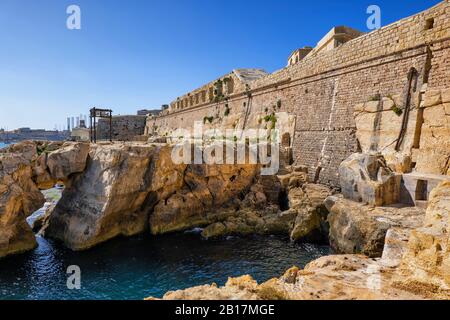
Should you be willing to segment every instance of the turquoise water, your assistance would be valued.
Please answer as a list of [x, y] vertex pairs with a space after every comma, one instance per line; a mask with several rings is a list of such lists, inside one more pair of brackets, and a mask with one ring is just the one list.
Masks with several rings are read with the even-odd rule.
[[[215, 282], [223, 285], [229, 276], [236, 276], [250, 274], [259, 281], [264, 281], [276, 276], [280, 276], [287, 269], [294, 265], [302, 267], [311, 260], [330, 253], [329, 248], [324, 246], [292, 244], [287, 238], [275, 236], [230, 237], [222, 240], [203, 240], [198, 234], [192, 233], [166, 235], [157, 237], [146, 235], [129, 238], [119, 238], [98, 246], [90, 250], [81, 252], [73, 252], [54, 242], [38, 237], [39, 247], [34, 251], [0, 260], [0, 299], [142, 299], [149, 296], [161, 297], [166, 291]], [[70, 265], [78, 265], [81, 269], [81, 290], [69, 290], [66, 285], [67, 279], [66, 269]]]
[[0, 149], [1, 149], [8, 145], [9, 144], [6, 144], [2, 142], [0, 142]]

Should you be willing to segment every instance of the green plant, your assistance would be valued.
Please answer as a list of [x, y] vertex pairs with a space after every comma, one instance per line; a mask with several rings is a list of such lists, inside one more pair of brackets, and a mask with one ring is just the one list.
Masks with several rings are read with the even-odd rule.
[[224, 116], [228, 116], [230, 113], [230, 109], [227, 103], [225, 106], [225, 109]]
[[47, 149], [47, 145], [40, 145], [39, 147], [39, 145], [35, 148], [38, 150], [36, 150], [38, 155], [40, 155], [44, 153], [48, 153], [49, 151]]
[[275, 114], [269, 114], [271, 115], [266, 115], [264, 118], [265, 122], [276, 122], [277, 120]]
[[381, 98], [380, 94], [376, 94], [378, 95], [371, 96], [369, 99], [369, 101], [380, 101], [381, 99]]
[[246, 94], [248, 98], [251, 98], [252, 96], [251, 89], [249, 85], [247, 84], [246, 83], [245, 88]]
[[269, 122], [273, 123], [272, 124], [272, 128], [275, 128], [275, 125], [277, 121], [276, 115], [273, 113], [269, 115], [266, 115], [264, 118], [264, 119], [266, 123]]
[[278, 99], [276, 105], [278, 109], [280, 109], [282, 104], [281, 103], [281, 99]]
[[397, 116], [401, 116], [403, 112], [403, 110], [396, 105], [394, 104], [391, 109]]
[[209, 116], [210, 117], [205, 116], [203, 119], [203, 123], [206, 124], [207, 120], [210, 124], [213, 122], [214, 118], [215, 117]]

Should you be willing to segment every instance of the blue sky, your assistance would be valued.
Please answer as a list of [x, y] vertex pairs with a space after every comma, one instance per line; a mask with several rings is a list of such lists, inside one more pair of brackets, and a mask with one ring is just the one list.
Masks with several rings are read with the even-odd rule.
[[[86, 113], [91, 106], [112, 108], [115, 114], [134, 114], [138, 108], [157, 108], [183, 94], [236, 68], [262, 68], [272, 72], [285, 66], [287, 57], [293, 49], [307, 45], [313, 46], [334, 25], [347, 25], [366, 32], [367, 7], [372, 4], [380, 5], [382, 12], [382, 26], [436, 5], [440, 0], [320, 0], [310, 1], [292, 0], [262, 1], [160, 0], [0, 0], [0, 127], [15, 128], [25, 126], [50, 129], [64, 124], [67, 116]], [[71, 3], [81, 7], [81, 30], [67, 30], [66, 25], [66, 9]]]

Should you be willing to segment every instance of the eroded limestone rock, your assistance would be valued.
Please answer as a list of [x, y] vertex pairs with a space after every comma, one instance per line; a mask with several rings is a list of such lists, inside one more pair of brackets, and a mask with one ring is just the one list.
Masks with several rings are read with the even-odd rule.
[[[443, 182], [439, 187], [433, 190], [425, 218], [420, 214], [399, 211], [412, 208], [397, 209], [393, 208], [376, 208], [386, 210], [382, 216], [374, 213], [365, 214], [371, 218], [378, 217], [394, 226], [389, 229], [382, 259], [376, 259], [354, 254], [322, 257], [310, 263], [302, 270], [296, 267], [290, 268], [281, 278], [275, 278], [258, 285], [255, 280], [249, 276], [230, 278], [224, 286], [219, 287], [215, 284], [195, 287], [166, 293], [162, 298], [166, 300], [214, 299], [295, 300], [350, 300], [441, 299], [450, 300], [449, 279], [449, 234], [450, 182]], [[324, 203], [333, 211], [338, 202], [350, 202], [337, 196], [331, 196]], [[361, 217], [360, 207], [368, 207], [361, 204], [352, 203], [355, 205], [348, 210], [356, 210], [355, 217]], [[362, 224], [371, 222], [364, 218]]]
[[49, 153], [46, 158], [46, 165], [50, 174], [51, 178], [55, 180], [64, 180], [68, 178], [71, 174], [83, 172], [86, 166], [86, 162], [88, 154], [90, 149], [90, 145], [86, 143], [65, 143], [59, 149]]
[[[0, 258], [7, 255], [19, 253], [30, 250], [35, 248], [37, 244], [33, 233], [26, 221], [27, 217], [42, 206], [45, 201], [43, 196], [32, 180], [31, 158], [35, 156], [36, 149], [34, 147], [34, 154], [31, 149], [26, 153], [6, 153], [0, 154]], [[28, 148], [29, 144], [24, 146]]]
[[[138, 145], [113, 144], [111, 145], [92, 145], [89, 154], [89, 160], [86, 169], [81, 173], [73, 177], [63, 193], [62, 197], [51, 214], [46, 227], [42, 231], [42, 235], [63, 241], [66, 246], [75, 250], [87, 249], [99, 243], [120, 235], [130, 236], [144, 231], [148, 228], [148, 218], [151, 211], [158, 198], [158, 194], [174, 192], [181, 184], [183, 165], [175, 166], [170, 159], [170, 150], [161, 146], [149, 145]], [[171, 174], [165, 174], [168, 170]]]
[[[322, 242], [327, 239], [328, 229], [326, 225], [326, 219], [328, 212], [324, 205], [324, 200], [331, 195], [331, 189], [322, 185], [305, 183], [306, 176], [294, 172], [280, 177], [260, 177], [257, 183], [253, 185], [237, 210], [224, 216], [222, 220], [216, 221], [205, 228], [202, 233], [203, 237], [208, 238], [236, 234], [242, 235], [253, 234], [288, 234], [294, 241], [315, 242]], [[283, 200], [281, 186], [286, 186], [287, 199]], [[284, 200], [289, 209], [282, 211], [281, 207]]]
[[302, 270], [296, 267], [291, 268], [282, 277], [272, 279], [259, 285], [249, 275], [236, 278], [229, 278], [225, 286], [219, 287], [215, 284], [195, 287], [166, 293], [163, 297], [164, 300], [195, 300], [222, 299], [232, 300], [237, 299], [262, 300], [349, 300], [412, 299], [423, 299], [424, 295], [414, 294], [391, 286], [392, 271], [383, 267], [376, 261], [363, 256], [356, 255], [325, 256], [310, 263]]
[[339, 168], [340, 182], [343, 194], [345, 198], [358, 202], [362, 202], [377, 206], [387, 205], [397, 203], [400, 197], [400, 192], [401, 176], [393, 172], [387, 165], [382, 155], [377, 153], [373, 154], [357, 154], [350, 155], [350, 157], [342, 162]]
[[194, 227], [205, 225], [220, 220], [222, 216], [227, 216], [238, 209], [241, 201], [254, 182], [259, 171], [257, 165], [188, 165], [181, 180], [182, 185], [169, 194], [165, 199], [161, 199], [156, 205], [149, 221], [150, 229], [153, 234], [157, 234], [183, 230]]
[[431, 295], [438, 294], [446, 296], [450, 296], [450, 181], [442, 183], [431, 192], [429, 204], [427, 209], [423, 227], [415, 229], [411, 233], [406, 251], [401, 261], [400, 274], [398, 281], [399, 286], [415, 291], [423, 291], [427, 292]]
[[[65, 180], [71, 175], [84, 169], [87, 159], [86, 149], [90, 146], [77, 143], [57, 143], [26, 141], [9, 146], [1, 150], [0, 155], [0, 257], [33, 249], [36, 245], [36, 238], [25, 219], [44, 204], [45, 200], [39, 189], [51, 188], [59, 180]], [[57, 157], [56, 163], [51, 161]]]
[[327, 204], [330, 208], [330, 213], [328, 217], [330, 228], [329, 238], [330, 244], [337, 252], [346, 253], [364, 254], [370, 257], [381, 257], [384, 246], [386, 234], [388, 230], [394, 227], [411, 230], [421, 226], [424, 216], [424, 210], [416, 207], [406, 207], [402, 208], [394, 207], [373, 207], [360, 203], [345, 199], [335, 197], [331, 199], [327, 199]]
[[292, 229], [290, 235], [291, 239], [296, 241], [313, 242], [323, 242], [327, 241], [328, 227], [326, 223], [328, 211], [324, 203], [325, 199], [333, 193], [327, 186], [315, 184], [305, 184], [300, 188], [294, 188], [290, 190], [288, 195], [290, 207], [298, 212]]

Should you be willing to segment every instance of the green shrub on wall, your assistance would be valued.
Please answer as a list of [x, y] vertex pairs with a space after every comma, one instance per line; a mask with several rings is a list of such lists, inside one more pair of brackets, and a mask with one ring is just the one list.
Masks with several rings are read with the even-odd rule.
[[391, 109], [397, 116], [401, 116], [403, 112], [403, 110], [396, 105], [394, 103], [394, 107], [393, 105]]
[[215, 117], [209, 116], [210, 117], [205, 116], [203, 120], [203, 122], [205, 125], [207, 121], [208, 122], [211, 124], [213, 122], [214, 118]]
[[224, 116], [228, 116], [230, 113], [230, 109], [227, 103], [225, 106], [225, 109]]

